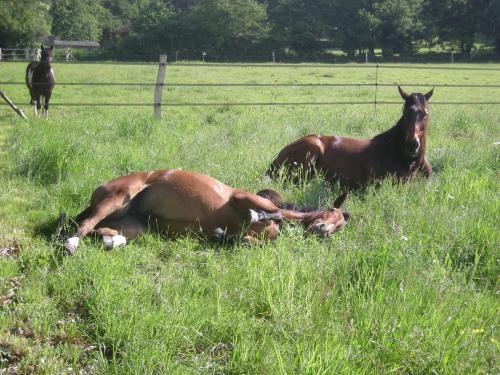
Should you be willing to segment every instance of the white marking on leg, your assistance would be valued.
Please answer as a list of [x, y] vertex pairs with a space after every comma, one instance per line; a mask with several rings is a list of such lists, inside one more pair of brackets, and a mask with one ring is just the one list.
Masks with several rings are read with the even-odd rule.
[[258, 214], [255, 210], [249, 209], [250, 215], [250, 223], [254, 223], [259, 222], [259, 216]]
[[72, 254], [75, 252], [79, 244], [79, 237], [72, 237], [67, 239], [64, 245], [64, 248], [70, 252]]
[[112, 249], [126, 244], [126, 239], [124, 236], [120, 235], [116, 235], [112, 236], [103, 236], [103, 238], [104, 246], [108, 249]]

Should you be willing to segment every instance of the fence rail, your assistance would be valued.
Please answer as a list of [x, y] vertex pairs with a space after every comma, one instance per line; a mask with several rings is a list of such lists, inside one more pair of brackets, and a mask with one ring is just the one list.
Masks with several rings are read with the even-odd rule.
[[21, 60], [22, 61], [26, 61], [37, 60], [39, 59], [41, 50], [39, 49], [26, 48], [22, 49], [4, 48], [0, 48], [0, 61], [4, 60], [17, 61]]

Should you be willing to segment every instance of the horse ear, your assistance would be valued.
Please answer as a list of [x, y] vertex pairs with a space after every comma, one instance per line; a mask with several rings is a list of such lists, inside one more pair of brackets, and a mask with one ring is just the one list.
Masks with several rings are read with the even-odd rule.
[[400, 95], [403, 99], [403, 100], [407, 101], [405, 100], [409, 99], [410, 95], [408, 94], [398, 85], [398, 90], [400, 94]]
[[337, 197], [333, 205], [334, 208], [340, 208], [345, 201], [348, 195], [348, 193], [346, 192]]
[[427, 101], [432, 97], [434, 88], [432, 89], [427, 93], [424, 95]]

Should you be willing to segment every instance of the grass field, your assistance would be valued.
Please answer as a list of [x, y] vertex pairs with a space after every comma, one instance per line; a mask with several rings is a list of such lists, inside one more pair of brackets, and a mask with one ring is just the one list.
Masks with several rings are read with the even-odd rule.
[[[64, 210], [72, 217], [85, 207], [94, 188], [102, 182], [128, 172], [174, 167], [203, 172], [235, 187], [253, 191], [270, 187], [284, 192], [288, 200], [328, 207], [334, 201], [339, 189], [318, 179], [293, 187], [261, 178], [272, 158], [287, 143], [308, 132], [369, 137], [395, 124], [401, 113], [400, 105], [363, 105], [267, 107], [216, 106], [206, 107], [165, 107], [162, 121], [154, 121], [151, 107], [57, 107], [59, 103], [124, 102], [152, 103], [153, 87], [56, 86], [49, 120], [33, 119], [25, 86], [0, 85], [3, 90], [28, 113], [29, 122], [18, 120], [6, 106], [0, 106], [0, 151], [0, 373], [82, 374], [123, 373], [151, 374], [168, 373], [280, 374], [391, 373], [499, 373], [499, 360], [499, 212], [500, 105], [432, 105], [432, 101], [499, 101], [500, 88], [437, 88], [432, 99], [428, 156], [435, 172], [431, 181], [414, 180], [407, 184], [387, 183], [350, 196], [346, 204], [352, 219], [342, 231], [325, 240], [305, 236], [301, 228], [288, 224], [277, 241], [256, 247], [220, 246], [189, 236], [172, 241], [150, 234], [113, 251], [105, 251], [101, 243], [86, 238], [73, 258], [59, 255], [60, 239], [44, 230]], [[343, 67], [168, 67], [166, 83], [295, 83], [374, 82], [375, 70], [354, 65]], [[166, 87], [163, 100], [172, 102], [369, 101], [374, 98], [374, 88], [340, 87]], [[466, 65], [497, 70], [426, 70], [408, 66], [378, 70], [378, 83], [500, 84], [500, 65]], [[55, 64], [57, 82], [155, 82], [155, 65]], [[25, 64], [1, 62], [2, 81], [23, 81]], [[400, 101], [396, 87], [380, 87], [377, 100]], [[425, 92], [431, 87], [411, 85], [404, 89]]]

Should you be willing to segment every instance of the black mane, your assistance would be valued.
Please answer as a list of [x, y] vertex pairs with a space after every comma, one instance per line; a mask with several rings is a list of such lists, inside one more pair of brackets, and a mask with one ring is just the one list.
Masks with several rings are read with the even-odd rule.
[[274, 190], [270, 189], [263, 189], [256, 193], [256, 195], [260, 196], [269, 200], [276, 206], [281, 209], [291, 210], [305, 213], [312, 212], [321, 211], [321, 209], [304, 206], [299, 206], [293, 203], [284, 202], [281, 194]]

